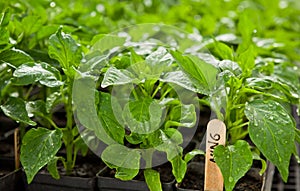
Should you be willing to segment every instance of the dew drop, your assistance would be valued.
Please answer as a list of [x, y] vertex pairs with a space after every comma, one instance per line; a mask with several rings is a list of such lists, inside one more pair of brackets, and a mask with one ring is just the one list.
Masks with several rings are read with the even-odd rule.
[[55, 2], [51, 2], [50, 4], [50, 8], [51, 6], [52, 8], [56, 6], [56, 3]]
[[229, 182], [233, 182], [233, 177], [230, 176], [229, 178]]
[[104, 12], [105, 8], [102, 4], [98, 4], [96, 7], [96, 10], [101, 13]]

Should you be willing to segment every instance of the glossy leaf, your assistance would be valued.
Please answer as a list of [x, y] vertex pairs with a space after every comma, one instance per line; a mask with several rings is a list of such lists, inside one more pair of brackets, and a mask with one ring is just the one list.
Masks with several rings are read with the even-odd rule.
[[160, 180], [160, 176], [159, 172], [156, 171], [152, 169], [146, 169], [145, 168], [144, 173], [145, 180], [150, 190], [151, 191], [162, 191], [161, 181]]
[[175, 178], [178, 183], [182, 182], [183, 179], [185, 175], [187, 168], [187, 163], [182, 159], [181, 155], [178, 155], [176, 156], [171, 160], [170, 161], [172, 165], [172, 172]]
[[222, 173], [224, 181], [226, 191], [231, 191], [234, 187], [238, 180], [245, 175], [247, 171], [251, 168], [252, 162], [252, 154], [250, 148], [250, 147], [247, 142], [242, 140], [238, 140], [234, 145], [230, 145], [225, 147], [222, 145], [217, 146], [214, 151], [214, 158]]
[[160, 81], [167, 83], [172, 83], [180, 86], [186, 89], [191, 91], [196, 92], [197, 90], [194, 86], [193, 84], [185, 73], [181, 71], [174, 71], [172, 72], [168, 72], [160, 78]]
[[171, 52], [172, 56], [175, 58], [178, 64], [182, 70], [183, 70], [193, 83], [196, 88], [197, 88], [197, 92], [205, 94], [209, 94], [215, 85], [216, 83], [216, 78], [218, 71], [214, 66], [203, 61], [195, 56], [190, 55], [186, 56], [184, 56], [178, 52], [172, 51]]
[[27, 85], [32, 84], [36, 82], [39, 82], [43, 85], [50, 87], [55, 87], [60, 86], [64, 83], [61, 80], [60, 72], [55, 68], [46, 63], [25, 63], [27, 64], [23, 64], [16, 69], [13, 74], [15, 78], [13, 82], [16, 85]]
[[150, 98], [142, 98], [139, 100], [135, 101], [131, 101], [126, 104], [123, 111], [123, 118], [126, 123], [131, 131], [132, 132], [140, 134], [148, 134], [158, 129], [160, 126], [162, 114], [162, 106], [155, 101]]
[[31, 56], [24, 52], [24, 51], [17, 49], [11, 49], [1, 52], [0, 55], [1, 61], [3, 61], [7, 63], [11, 66], [15, 68], [16, 68], [25, 63], [32, 62], [34, 61]]
[[56, 154], [61, 147], [62, 143], [61, 139], [62, 137], [62, 131], [58, 129], [54, 130], [50, 130], [43, 128], [38, 128], [36, 129], [31, 129], [27, 132], [23, 138], [22, 142], [20, 159], [26, 174], [28, 183], [32, 183], [31, 182], [38, 171], [47, 164], [53, 160]]
[[57, 162], [59, 158], [58, 157], [54, 157], [54, 159], [49, 162], [47, 166], [47, 169], [48, 171], [54, 179], [59, 179], [60, 177], [57, 167]]
[[201, 150], [195, 149], [191, 151], [186, 154], [184, 158], [185, 162], [187, 163], [191, 160], [197, 155], [205, 155], [205, 152]]
[[41, 100], [38, 100], [34, 101], [30, 101], [26, 103], [26, 109], [28, 113], [29, 116], [35, 116], [33, 115], [43, 116], [47, 114], [45, 102]]
[[[160, 134], [158, 137], [159, 137], [161, 144], [155, 147], [155, 149], [156, 149], [163, 152], [167, 153], [167, 157], [168, 161], [172, 161], [174, 158], [174, 161], [176, 157], [181, 155], [183, 150], [182, 147], [180, 147], [177, 141], [179, 139], [172, 139], [176, 137], [172, 137], [173, 134], [167, 133], [161, 130], [159, 130]], [[176, 160], [178, 160], [177, 158]], [[181, 162], [180, 160], [179, 162]]]
[[141, 156], [139, 151], [134, 149], [130, 149], [125, 146], [118, 144], [113, 144], [106, 147], [106, 149], [102, 152], [101, 159], [111, 168], [116, 168], [117, 171], [115, 177], [120, 179], [123, 180], [130, 180], [132, 179], [138, 174], [140, 166], [140, 160]]
[[108, 134], [105, 130], [98, 116], [97, 109], [96, 101], [99, 97], [95, 89], [95, 82], [93, 77], [87, 76], [82, 76], [84, 77], [79, 77], [75, 79], [73, 87], [73, 100], [74, 104], [73, 104], [76, 117], [78, 121], [82, 125], [86, 128], [90, 130], [94, 131], [95, 135], [102, 141], [107, 144], [111, 144], [115, 142]]
[[271, 100], [255, 100], [246, 104], [245, 114], [249, 121], [249, 134], [251, 139], [256, 146], [268, 160], [272, 162], [278, 169], [284, 181], [287, 181], [289, 171], [288, 170], [290, 158], [293, 152], [294, 147], [295, 131], [295, 125], [293, 120], [283, 106], [276, 102]]
[[[110, 94], [101, 92], [99, 97], [100, 99], [98, 106], [98, 115], [101, 123], [106, 132], [112, 139], [121, 144], [123, 144], [123, 142], [125, 134], [125, 129], [119, 122], [116, 118], [117, 117], [115, 113], [116, 112], [118, 112], [120, 116], [121, 114], [121, 109], [117, 102], [112, 98]], [[119, 110], [116, 110], [118, 106]]]
[[36, 122], [32, 121], [29, 117], [29, 115], [26, 109], [26, 105], [25, 103], [22, 99], [13, 97], [10, 97], [4, 104], [0, 106], [0, 107], [4, 113], [6, 115], [16, 121], [28, 124], [28, 125], [35, 126], [36, 124]]
[[176, 106], [171, 110], [169, 115], [170, 117], [170, 119], [166, 122], [165, 126], [167, 127], [174, 126], [181, 126], [191, 128], [196, 124], [197, 117], [196, 116], [195, 106], [191, 104], [192, 105], [182, 105]]
[[9, 24], [11, 13], [10, 9], [8, 8], [4, 10], [0, 15], [0, 27], [5, 27]]
[[76, 42], [69, 34], [65, 34], [62, 30], [62, 28], [59, 28], [57, 32], [49, 37], [49, 48], [48, 52], [50, 57], [57, 60], [61, 65], [64, 69], [68, 70], [73, 66], [77, 67], [79, 64], [82, 57], [80, 45], [76, 43]]
[[238, 56], [238, 63], [241, 68], [243, 72], [247, 77], [251, 75], [252, 71], [255, 66], [255, 59], [256, 53], [254, 48], [253, 45], [249, 45], [249, 47], [243, 52]]
[[121, 85], [136, 82], [136, 78], [134, 77], [132, 73], [131, 74], [128, 70], [120, 69], [120, 70], [114, 67], [110, 67], [106, 72], [104, 76], [104, 78], [101, 84], [101, 87], [105, 88], [111, 85]]

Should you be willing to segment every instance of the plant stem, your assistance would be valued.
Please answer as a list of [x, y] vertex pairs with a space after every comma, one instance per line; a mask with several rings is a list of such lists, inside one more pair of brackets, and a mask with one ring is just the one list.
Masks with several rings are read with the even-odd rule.
[[72, 133], [73, 123], [72, 101], [72, 84], [73, 86], [72, 80], [68, 79], [68, 84], [67, 95], [66, 106], [65, 104], [66, 110], [67, 120], [66, 129], [65, 144], [67, 157], [66, 166], [66, 171], [67, 175], [70, 175], [72, 171], [73, 163], [73, 137]]
[[146, 148], [143, 154], [145, 155], [143, 157], [146, 163], [146, 168], [149, 169], [147, 168], [151, 169], [152, 167], [152, 156], [154, 152], [154, 149], [152, 148], [148, 148], [147, 150]]

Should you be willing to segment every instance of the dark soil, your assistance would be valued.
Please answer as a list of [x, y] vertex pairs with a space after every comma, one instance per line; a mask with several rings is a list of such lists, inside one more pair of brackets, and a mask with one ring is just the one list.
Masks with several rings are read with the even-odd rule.
[[2, 177], [15, 170], [14, 158], [8, 157], [2, 157], [1, 155], [0, 160], [0, 177]]
[[[76, 164], [71, 174], [67, 176], [77, 177], [88, 178], [95, 177], [98, 172], [103, 168], [105, 167], [105, 165], [101, 160], [100, 158], [90, 157], [92, 158], [87, 157], [85, 160], [84, 156], [82, 159], [76, 161]], [[58, 162], [57, 168], [61, 176], [65, 176], [67, 175], [62, 163], [60, 162]], [[49, 174], [49, 173], [46, 168], [43, 168], [40, 172], [40, 173], [45, 174]]]
[[[204, 190], [204, 163], [191, 163], [187, 171], [186, 175], [184, 179], [178, 186], [180, 188], [193, 190], [202, 191]], [[251, 168], [244, 177], [239, 180], [234, 189], [234, 191], [260, 191], [262, 186], [262, 178], [259, 174], [260, 169], [256, 168]]]
[[190, 163], [188, 166], [187, 172], [182, 182], [180, 184], [176, 185], [180, 188], [186, 189], [203, 191], [204, 189], [204, 163]]

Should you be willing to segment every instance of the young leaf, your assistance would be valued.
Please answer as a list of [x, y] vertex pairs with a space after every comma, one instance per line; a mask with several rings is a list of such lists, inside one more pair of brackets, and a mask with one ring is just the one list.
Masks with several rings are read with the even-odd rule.
[[95, 82], [93, 77], [87, 76], [85, 76], [81, 78], [79, 77], [74, 81], [73, 90], [73, 99], [75, 111], [78, 122], [88, 129], [94, 131], [95, 135], [102, 141], [107, 144], [111, 144], [115, 142], [108, 134], [105, 130], [98, 116], [97, 109], [96, 100], [95, 98], [99, 99], [99, 95], [96, 94], [95, 86], [96, 86]]
[[5, 11], [0, 14], [0, 27], [5, 27], [9, 24], [11, 13], [10, 14], [10, 9], [8, 8], [6, 9], [5, 10]]
[[202, 93], [208, 95], [211, 91], [216, 83], [216, 78], [218, 71], [214, 66], [203, 61], [197, 57], [195, 56], [190, 55], [188, 56], [184, 56], [180, 53], [179, 52], [171, 51], [172, 56], [176, 59], [177, 62], [180, 67], [187, 75], [193, 83], [194, 85], [197, 89], [199, 93]]
[[116, 35], [112, 35], [110, 34], [108, 35], [104, 35], [106, 36], [100, 35], [96, 36], [93, 40], [95, 42], [92, 48], [90, 49], [93, 51], [97, 51], [97, 50], [101, 51], [101, 53], [105, 52], [117, 47], [122, 47], [126, 41], [126, 38], [124, 37], [120, 37]]
[[128, 127], [131, 131], [132, 132], [140, 134], [148, 134], [158, 129], [160, 126], [162, 114], [162, 106], [159, 104], [154, 100], [150, 98], [143, 98], [142, 96], [142, 98], [136, 101], [131, 101], [126, 104], [123, 111], [123, 118], [126, 123], [127, 123]]
[[31, 129], [27, 132], [23, 138], [22, 142], [20, 159], [25, 171], [27, 178], [28, 183], [31, 183], [36, 173], [45, 165], [53, 160], [56, 154], [61, 147], [62, 143], [61, 138], [62, 138], [62, 134], [61, 130], [57, 129], [53, 130], [49, 130], [44, 128], [39, 128], [35, 129]]
[[266, 158], [272, 162], [278, 169], [284, 181], [287, 181], [289, 170], [289, 164], [290, 158], [293, 152], [294, 147], [295, 131], [295, 125], [293, 120], [290, 116], [288, 112], [278, 103], [272, 100], [255, 100], [246, 104], [245, 114], [249, 121], [249, 133], [250, 137], [253, 142]]
[[160, 79], [161, 82], [172, 83], [180, 86], [186, 89], [191, 91], [196, 92], [197, 90], [194, 86], [193, 84], [185, 73], [181, 71], [174, 71], [172, 72], [168, 72], [163, 75]]
[[161, 181], [160, 180], [160, 176], [159, 172], [156, 171], [152, 169], [145, 169], [144, 171], [144, 175], [146, 183], [147, 183], [148, 187], [150, 190], [151, 191], [162, 191]]
[[131, 55], [130, 56], [131, 61], [131, 65], [134, 64], [141, 62], [144, 62], [144, 60], [142, 56], [137, 54], [132, 48], [130, 51]]
[[136, 176], [138, 174], [140, 166], [140, 161], [141, 155], [139, 151], [134, 149], [130, 149], [125, 146], [118, 144], [113, 144], [106, 147], [106, 149], [102, 152], [101, 157], [101, 159], [111, 168], [116, 168], [117, 172], [115, 176], [120, 179], [123, 180], [130, 180]]
[[17, 49], [11, 49], [4, 51], [0, 53], [1, 62], [2, 61], [3, 61], [7, 63], [11, 66], [15, 68], [16, 68], [25, 63], [31, 62], [35, 61], [29, 55], [21, 50]]
[[254, 49], [253, 45], [249, 45], [249, 46], [245, 51], [240, 54], [239, 53], [238, 59], [238, 63], [242, 70], [246, 77], [251, 76], [253, 68], [255, 67], [255, 59], [256, 53]]
[[215, 56], [215, 53], [217, 57], [221, 58], [221, 60], [233, 60], [233, 55], [234, 57], [233, 51], [230, 47], [225, 44], [221, 42], [216, 41], [211, 45], [209, 45], [208, 46], [209, 49], [210, 47], [211, 46], [213, 47], [210, 49], [214, 54]]
[[217, 146], [214, 151], [214, 158], [222, 173], [224, 180], [225, 187], [226, 191], [231, 191], [234, 187], [238, 180], [245, 175], [247, 171], [251, 168], [252, 162], [252, 154], [250, 148], [250, 147], [247, 142], [242, 140], [238, 140], [234, 145], [230, 145], [226, 147], [222, 145]]
[[[117, 102], [112, 98], [110, 94], [101, 92], [99, 98], [100, 98], [98, 111], [98, 115], [101, 123], [106, 132], [112, 139], [121, 144], [123, 144], [125, 134], [125, 130], [123, 127], [116, 118], [117, 117], [115, 113], [113, 112], [119, 112], [120, 116], [121, 114], [121, 109]], [[116, 107], [117, 108], [118, 106], [119, 110], [117, 111]], [[115, 109], [112, 108], [114, 107]]]
[[191, 151], [186, 154], [184, 158], [184, 161], [187, 163], [191, 160], [197, 155], [205, 155], [205, 152], [201, 150], [195, 149]]
[[30, 101], [26, 103], [26, 109], [28, 113], [29, 117], [31, 114], [32, 116], [35, 115], [42, 116], [47, 114], [45, 102], [41, 100], [37, 100], [35, 101]]
[[64, 83], [63, 82], [59, 80], [61, 79], [60, 72], [55, 68], [46, 63], [25, 63], [27, 64], [23, 64], [16, 69], [13, 74], [15, 78], [12, 82], [16, 85], [27, 85], [32, 84], [36, 82], [40, 82], [43, 85], [50, 87], [55, 87], [60, 86]]
[[48, 171], [54, 179], [59, 179], [60, 177], [57, 167], [57, 162], [59, 158], [57, 157], [55, 157], [48, 163], [47, 168]]
[[181, 155], [178, 155], [175, 157], [170, 161], [172, 165], [172, 172], [176, 180], [176, 182], [180, 183], [183, 179], [185, 175], [187, 168], [187, 163], [182, 159]]
[[[159, 130], [159, 135], [155, 137], [157, 137], [157, 139], [160, 139], [160, 144], [154, 148], [158, 150], [166, 153], [168, 161], [172, 161], [173, 159], [175, 160], [174, 163], [175, 161], [180, 159], [174, 159], [178, 156], [181, 156], [182, 154], [183, 149], [179, 145], [177, 141], [178, 141], [178, 139], [174, 139], [173, 134], [167, 133], [161, 130]], [[181, 161], [176, 161], [179, 162], [183, 162]]]
[[81, 51], [81, 47], [76, 42], [69, 34], [65, 34], [62, 30], [61, 26], [56, 33], [50, 36], [49, 41], [49, 47], [48, 52], [50, 57], [57, 60], [65, 70], [68, 70], [73, 66], [77, 67], [79, 64], [81, 60], [82, 56]]
[[105, 88], [111, 85], [121, 85], [136, 82], [138, 82], [134, 75], [127, 70], [121, 69], [120, 70], [114, 67], [110, 67], [106, 72], [104, 76], [104, 78], [101, 84], [101, 87]]
[[165, 127], [176, 126], [181, 126], [190, 128], [194, 127], [195, 124], [197, 119], [196, 115], [195, 106], [191, 104], [189, 105], [181, 105], [173, 107], [169, 115], [170, 116], [170, 120], [166, 122]]
[[29, 118], [28, 113], [26, 109], [26, 105], [24, 101], [22, 99], [13, 97], [10, 97], [6, 102], [6, 103], [0, 106], [0, 107], [4, 113], [6, 115], [16, 121], [28, 124], [29, 125], [34, 126], [37, 124]]

